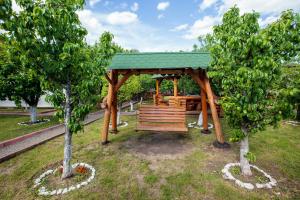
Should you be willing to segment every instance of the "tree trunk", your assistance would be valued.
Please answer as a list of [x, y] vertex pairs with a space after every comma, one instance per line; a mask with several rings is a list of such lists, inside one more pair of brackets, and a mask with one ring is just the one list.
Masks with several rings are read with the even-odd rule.
[[68, 177], [72, 176], [71, 155], [72, 157], [72, 134], [69, 127], [70, 123], [71, 113], [71, 103], [70, 99], [71, 93], [71, 85], [69, 81], [68, 82], [66, 87], [65, 96], [65, 138], [64, 153], [63, 168], [62, 179], [68, 178]]
[[32, 123], [36, 123], [37, 121], [37, 106], [30, 106], [30, 118]]
[[202, 112], [200, 112], [197, 123], [197, 125], [201, 127], [203, 123], [203, 119]]
[[130, 111], [133, 112], [134, 110], [133, 103], [134, 102], [130, 101]]
[[250, 165], [248, 159], [245, 157], [249, 151], [248, 134], [246, 130], [243, 130], [243, 132], [245, 135], [245, 137], [241, 140], [240, 145], [240, 163], [242, 175], [247, 176], [251, 176], [252, 174], [250, 167]]
[[300, 121], [300, 104], [297, 105], [297, 109], [296, 120], [299, 121]]
[[121, 103], [118, 107], [117, 118], [117, 125], [118, 127], [121, 123], [121, 118], [120, 120], [121, 112]]
[[141, 97], [140, 102], [141, 105], [143, 101], [143, 97]]

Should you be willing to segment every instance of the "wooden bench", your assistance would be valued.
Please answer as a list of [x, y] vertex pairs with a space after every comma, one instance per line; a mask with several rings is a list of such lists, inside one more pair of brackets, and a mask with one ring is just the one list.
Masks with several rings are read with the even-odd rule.
[[144, 105], [142, 105], [139, 110], [138, 118], [138, 122], [136, 130], [139, 131], [148, 131], [171, 132], [180, 132], [184, 133], [188, 132], [188, 129], [185, 124], [186, 119], [185, 114], [185, 109], [183, 108], [177, 108], [166, 106]]

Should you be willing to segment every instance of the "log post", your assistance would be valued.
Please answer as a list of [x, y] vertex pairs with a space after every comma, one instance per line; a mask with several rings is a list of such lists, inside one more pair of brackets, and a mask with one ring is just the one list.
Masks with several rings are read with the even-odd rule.
[[208, 100], [210, 107], [214, 124], [217, 141], [216, 141], [213, 143], [215, 147], [220, 148], [228, 148], [230, 147], [228, 143], [225, 142], [223, 133], [222, 132], [221, 126], [218, 115], [216, 107], [213, 96], [213, 93], [208, 79], [206, 74], [200, 77], [202, 78], [205, 88], [207, 94]]
[[159, 96], [158, 98], [159, 94], [159, 90], [160, 82], [157, 78], [156, 80], [156, 89], [155, 100], [155, 104], [158, 105], [159, 104], [158, 100], [159, 102]]
[[160, 94], [159, 93], [159, 81], [160, 80], [156, 79], [156, 95]]
[[204, 134], [208, 134], [212, 132], [208, 129], [208, 118], [207, 109], [206, 94], [205, 90], [201, 88], [201, 105], [202, 109], [203, 125], [203, 130], [200, 131]]
[[174, 89], [174, 97], [177, 97], [178, 95], [178, 82], [176, 76], [173, 81]]
[[118, 82], [118, 71], [116, 71], [113, 73], [113, 77], [112, 81], [114, 85], [114, 93], [112, 101], [111, 113], [112, 117], [111, 121], [112, 127], [110, 132], [114, 134], [116, 134], [118, 132], [117, 127], [117, 114], [118, 110], [117, 105], [118, 105], [117, 100], [117, 90], [116, 92], [115, 87]]
[[[111, 111], [112, 102], [114, 94], [114, 85], [113, 85], [109, 83], [108, 93], [107, 98], [107, 104], [105, 109], [104, 118], [103, 126], [102, 131], [101, 138], [103, 146], [104, 145], [108, 143], [108, 135], [110, 119]], [[110, 73], [109, 78], [111, 80], [113, 80], [114, 74], [115, 73], [113, 69]]]

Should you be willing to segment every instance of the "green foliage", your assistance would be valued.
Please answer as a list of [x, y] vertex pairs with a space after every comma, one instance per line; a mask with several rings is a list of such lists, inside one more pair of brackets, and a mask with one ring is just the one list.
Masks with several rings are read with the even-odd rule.
[[283, 110], [282, 102], [278, 93], [275, 89], [281, 78], [281, 62], [289, 60], [295, 53], [299, 46], [299, 23], [296, 23], [296, 15], [291, 11], [283, 12], [279, 20], [275, 22], [263, 29], [260, 28], [258, 22], [259, 14], [255, 12], [245, 14], [240, 16], [238, 8], [234, 7], [224, 14], [222, 24], [214, 27], [213, 35], [208, 36], [208, 38], [212, 59], [209, 76], [221, 83], [222, 97], [220, 101], [230, 126], [236, 129], [233, 140], [238, 141], [246, 135], [240, 130], [242, 129], [247, 133], [254, 133], [263, 130], [266, 126], [271, 124], [276, 126], [281, 117]]
[[[139, 76], [131, 76], [121, 87], [118, 92], [118, 104], [121, 104], [127, 101], [129, 101], [135, 96], [139, 94], [143, 91], [142, 83]], [[104, 98], [108, 93], [108, 82], [104, 77], [102, 78], [103, 84], [103, 85], [101, 93], [101, 97]], [[118, 77], [121, 78], [122, 76]]]
[[251, 152], [247, 152], [247, 154], [245, 156], [249, 161], [253, 163], [254, 162], [256, 161], [256, 156]]
[[199, 45], [195, 44], [194, 43], [192, 52], [208, 52], [209, 50], [207, 39], [207, 38], [203, 36], [199, 36], [198, 39]]
[[173, 94], [173, 89], [174, 87], [173, 82], [174, 81], [165, 79], [161, 82], [160, 89], [160, 90], [162, 93]]
[[118, 103], [123, 103], [123, 102], [131, 100], [134, 96], [142, 92], [142, 88], [141, 83], [138, 76], [131, 76], [122, 86], [119, 90], [118, 93]]
[[198, 95], [200, 94], [200, 90], [199, 86], [190, 76], [184, 75], [182, 76], [181, 76], [178, 82], [178, 88], [180, 93], [184, 95]]
[[296, 119], [300, 121], [300, 64], [287, 64], [283, 66], [283, 77], [281, 82], [279, 85], [279, 90], [283, 100], [287, 105], [285, 106], [291, 109], [287, 110], [291, 112], [286, 113], [285, 117], [289, 117], [292, 112], [293, 115], [293, 109], [297, 109]]
[[142, 88], [141, 91], [142, 92], [149, 92], [150, 90], [154, 90], [155, 88], [155, 80], [151, 78], [151, 75], [146, 74], [142, 74], [139, 76], [139, 80]]
[[25, 7], [18, 14], [11, 11], [11, 1], [3, 1], [7, 4], [1, 8], [1, 19], [3, 20], [1, 24], [1, 29], [3, 32], [1, 35], [1, 47], [0, 78], [0, 98], [3, 99], [7, 98], [14, 101], [18, 106], [23, 99], [29, 106], [36, 106], [40, 97], [43, 93], [40, 81], [42, 78], [42, 74], [37, 70], [41, 65], [41, 49], [40, 42], [37, 38], [33, 22], [32, 10], [31, 6]]
[[[76, 11], [83, 8], [84, 1], [80, 0], [73, 1], [55, 0], [50, 0], [46, 1], [19, 1], [21, 6], [29, 11], [32, 18], [31, 22], [40, 45], [41, 59], [41, 63], [39, 69], [45, 77], [43, 83], [43, 87], [52, 93], [48, 98], [58, 110], [58, 115], [61, 119], [68, 118], [66, 114], [66, 108], [70, 105], [70, 117], [68, 126], [72, 134], [82, 129], [82, 122], [99, 98], [100, 90], [102, 84], [101, 77], [112, 56], [115, 52], [111, 41], [113, 37], [110, 33], [104, 33], [101, 37], [99, 43], [96, 44], [98, 48], [89, 47], [85, 44], [84, 39], [87, 33], [81, 25]], [[71, 102], [66, 102], [68, 97]]]

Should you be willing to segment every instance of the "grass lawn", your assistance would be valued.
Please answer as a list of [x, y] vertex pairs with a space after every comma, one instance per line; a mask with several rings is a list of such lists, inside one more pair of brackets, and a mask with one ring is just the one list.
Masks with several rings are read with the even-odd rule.
[[[187, 136], [181, 136], [177, 134], [162, 134], [156, 135], [145, 132], [135, 132], [135, 115], [122, 118], [130, 122], [128, 127], [121, 128], [118, 135], [110, 135], [111, 143], [106, 146], [101, 145], [99, 135], [102, 121], [97, 121], [87, 126], [84, 132], [74, 135], [73, 162], [85, 162], [95, 167], [96, 171], [95, 179], [88, 185], [78, 190], [73, 191], [62, 196], [50, 197], [54, 199], [170, 199], [226, 199], [230, 200], [239, 199], [300, 199], [300, 127], [294, 127], [290, 125], [283, 125], [278, 129], [271, 128], [250, 138], [251, 150], [258, 156], [255, 164], [273, 176], [278, 182], [278, 186], [272, 189], [266, 189], [250, 191], [236, 187], [232, 182], [227, 181], [222, 178], [221, 170], [226, 163], [238, 161], [238, 144], [233, 144], [230, 150], [221, 150], [213, 148], [212, 143], [215, 139], [214, 135], [201, 135], [197, 129], [191, 129]], [[60, 162], [63, 157], [63, 137], [59, 137], [0, 164], [0, 199], [47, 199], [37, 196], [33, 187], [33, 179], [48, 169], [48, 166], [56, 162]], [[227, 126], [223, 125], [225, 134], [230, 132]]]
[[27, 116], [8, 116], [0, 115], [0, 128], [1, 126], [0, 133], [0, 141], [2, 141], [14, 138], [23, 135], [52, 126], [56, 124], [58, 124], [58, 120], [54, 117], [38, 117], [38, 119], [46, 118], [51, 120], [48, 122], [28, 126], [24, 125], [18, 125], [19, 122], [29, 121], [31, 117]]
[[[0, 109], [0, 113], [3, 112], [9, 112], [24, 113], [29, 113], [29, 110], [27, 110], [24, 108], [11, 108], [1, 107]], [[37, 113], [42, 113], [42, 112], [54, 110], [55, 109], [49, 108], [37, 108]]]

